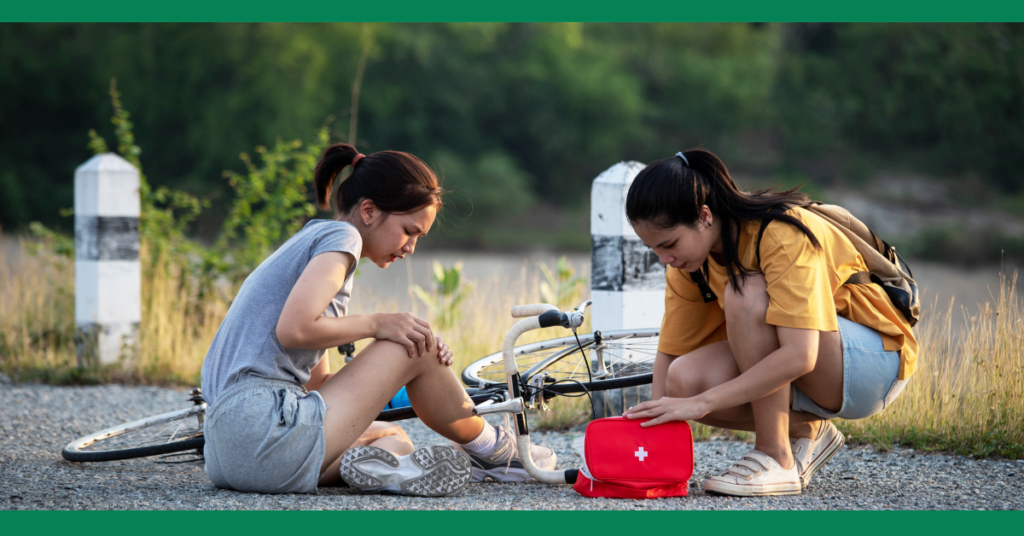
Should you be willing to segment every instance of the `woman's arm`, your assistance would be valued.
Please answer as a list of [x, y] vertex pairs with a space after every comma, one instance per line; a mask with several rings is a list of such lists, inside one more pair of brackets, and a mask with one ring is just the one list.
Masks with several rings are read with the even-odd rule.
[[665, 380], [667, 376], [668, 369], [671, 364], [678, 356], [673, 356], [658, 350], [653, 367], [652, 392], [652, 400], [657, 400], [665, 396]]
[[277, 338], [285, 348], [322, 350], [369, 338], [390, 340], [406, 346], [410, 357], [421, 356], [433, 349], [435, 342], [429, 324], [410, 313], [380, 313], [364, 315], [353, 315], [337, 318], [321, 316], [344, 283], [346, 274], [354, 264], [354, 258], [350, 254], [338, 252], [327, 252], [314, 257], [306, 267], [291, 291], [282, 310], [276, 329]]
[[627, 411], [626, 416], [630, 418], [652, 418], [644, 426], [650, 426], [674, 420], [697, 420], [713, 411], [738, 406], [764, 397], [787, 385], [794, 380], [812, 371], [816, 363], [820, 333], [816, 330], [811, 330], [777, 327], [780, 348], [737, 377], [691, 398], [663, 398], [642, 403]]
[[812, 371], [816, 364], [820, 334], [817, 330], [777, 327], [780, 348], [734, 379], [717, 386], [697, 396], [711, 411], [738, 406], [764, 397], [789, 384], [794, 380]]
[[[310, 372], [310, 379], [304, 386], [307, 391], [312, 391], [317, 390], [329, 381], [336, 373], [330, 372], [329, 358], [326, 354], [321, 360]], [[439, 334], [436, 338], [438, 349], [438, 358], [441, 364], [451, 366], [453, 359], [452, 353], [448, 345], [443, 342], [442, 338]]]

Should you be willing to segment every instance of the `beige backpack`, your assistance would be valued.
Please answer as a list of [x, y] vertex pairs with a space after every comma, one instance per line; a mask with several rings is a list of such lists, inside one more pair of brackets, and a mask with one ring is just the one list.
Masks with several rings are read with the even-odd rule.
[[[876, 236], [870, 228], [842, 207], [815, 202], [803, 207], [826, 220], [848, 237], [866, 263], [868, 271], [854, 273], [844, 284], [879, 284], [889, 297], [894, 306], [903, 314], [912, 327], [920, 319], [920, 307], [918, 289], [909, 267], [896, 252], [895, 248]], [[758, 262], [760, 266], [760, 242], [767, 225], [774, 219], [766, 218], [762, 221], [758, 237]]]

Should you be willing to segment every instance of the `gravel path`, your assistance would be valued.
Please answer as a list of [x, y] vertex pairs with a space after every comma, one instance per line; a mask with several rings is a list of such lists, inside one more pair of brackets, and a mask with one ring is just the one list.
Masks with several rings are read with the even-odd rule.
[[[430, 509], [555, 509], [559, 510], [612, 509], [1024, 509], [1024, 460], [981, 460], [901, 449], [882, 454], [867, 448], [845, 448], [815, 478], [808, 490], [796, 497], [734, 498], [704, 495], [701, 484], [706, 477], [721, 471], [751, 446], [726, 440], [697, 443], [697, 469], [689, 497], [644, 501], [581, 498], [567, 486], [555, 487], [537, 484], [472, 484], [459, 496], [435, 499], [351, 494], [344, 488], [321, 489], [320, 496], [247, 494], [213, 488], [199, 463], [166, 465], [147, 459], [100, 463], [69, 463], [60, 456], [60, 449], [71, 439], [108, 426], [189, 405], [186, 390], [125, 386], [69, 387], [0, 384], [0, 509]], [[532, 434], [533, 441], [556, 449], [560, 469], [578, 465], [579, 459], [570, 446], [577, 433]], [[403, 423], [417, 446], [447, 443], [416, 420]]]

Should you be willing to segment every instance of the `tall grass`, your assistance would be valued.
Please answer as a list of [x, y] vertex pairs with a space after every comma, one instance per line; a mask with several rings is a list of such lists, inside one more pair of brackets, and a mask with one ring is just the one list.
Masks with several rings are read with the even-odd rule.
[[[862, 420], [841, 422], [840, 426], [854, 442], [869, 443], [885, 449], [894, 444], [946, 450], [979, 456], [999, 455], [1014, 458], [1024, 458], [1024, 318], [1024, 302], [1017, 292], [1017, 276], [1002, 276], [999, 289], [992, 301], [981, 304], [974, 310], [955, 307], [952, 300], [944, 311], [936, 304], [924, 315], [916, 331], [921, 348], [917, 371], [892, 406], [876, 416]], [[970, 319], [967, 327], [959, 334], [952, 329], [955, 314], [964, 314]]]
[[35, 241], [19, 240], [17, 244], [8, 244], [0, 233], [0, 368], [8, 374], [21, 375], [30, 371], [64, 371], [76, 365], [75, 342], [75, 311], [73, 262], [65, 256], [56, 253], [46, 244]]
[[[125, 381], [142, 383], [198, 385], [200, 368], [208, 348], [230, 305], [229, 284], [201, 294], [196, 289], [218, 286], [196, 282], [187, 267], [164, 261], [165, 252], [155, 252], [143, 244], [139, 259], [144, 268], [142, 284], [142, 313], [137, 356], [112, 366], [78, 369], [75, 352], [74, 291], [74, 264], [67, 257], [52, 253], [46, 244], [30, 238], [18, 238], [19, 247], [0, 247], [0, 370], [21, 380], [39, 380], [57, 383]], [[500, 350], [503, 337], [513, 322], [509, 312], [514, 304], [541, 302], [540, 271], [524, 265], [518, 277], [496, 277], [474, 282], [473, 290], [461, 304], [461, 312], [448, 329], [437, 330], [454, 351], [453, 368], [457, 371], [480, 357]], [[376, 296], [370, 288], [359, 288], [357, 279], [355, 295], [350, 304], [350, 314], [399, 310], [396, 302]], [[564, 336], [561, 327], [531, 331], [518, 340], [523, 343]], [[413, 301], [413, 311], [437, 324], [425, 307]], [[333, 371], [345, 363], [333, 348], [329, 354]], [[359, 341], [356, 348], [360, 350], [370, 341]], [[0, 245], [6, 238], [0, 233]], [[581, 328], [589, 330], [589, 322]]]
[[[1024, 457], [1024, 302], [1018, 294], [1015, 277], [1003, 277], [993, 301], [971, 308], [933, 305], [916, 329], [921, 348], [917, 371], [893, 406], [872, 418], [838, 423], [852, 442], [872, 444], [885, 449], [897, 444], [983, 456]], [[18, 380], [39, 380], [57, 383], [121, 381], [197, 386], [202, 359], [229, 305], [229, 292], [209, 292], [197, 299], [195, 282], [179, 269], [146, 270], [143, 282], [143, 315], [137, 358], [106, 368], [80, 369], [75, 365], [73, 263], [34, 240], [22, 239], [19, 247], [5, 248], [0, 234], [0, 371]], [[472, 293], [462, 302], [462, 313], [451, 327], [441, 332], [457, 357], [452, 369], [459, 371], [473, 359], [500, 350], [501, 341], [513, 321], [508, 313], [512, 305], [541, 301], [541, 271], [525, 265], [518, 276], [477, 280]], [[552, 411], [530, 419], [536, 429], [564, 429], [587, 422], [591, 408], [585, 398], [565, 399], [553, 400]], [[353, 314], [399, 310], [396, 302], [375, 296], [371, 289], [357, 288], [350, 309]], [[528, 342], [565, 335], [559, 327], [527, 333], [519, 342]], [[144, 247], [141, 253], [143, 266], [163, 266], [161, 259]], [[968, 316], [969, 326], [957, 335], [952, 326], [956, 313]], [[697, 425], [694, 434], [703, 439], [720, 432]], [[331, 353], [332, 371], [344, 365], [334, 349]], [[421, 306], [417, 313], [427, 315]]]

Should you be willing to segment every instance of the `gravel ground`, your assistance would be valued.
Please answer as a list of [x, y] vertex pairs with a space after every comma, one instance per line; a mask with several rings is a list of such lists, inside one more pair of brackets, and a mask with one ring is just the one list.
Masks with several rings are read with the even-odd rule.
[[[701, 484], [707, 477], [721, 471], [751, 447], [741, 442], [713, 441], [697, 443], [697, 468], [688, 497], [645, 501], [580, 498], [568, 485], [555, 487], [537, 484], [472, 484], [459, 496], [433, 499], [394, 496], [354, 495], [344, 488], [322, 488], [319, 496], [250, 494], [218, 489], [207, 480], [200, 463], [162, 465], [147, 459], [100, 463], [69, 463], [59, 455], [64, 444], [81, 435], [132, 419], [189, 406], [187, 391], [148, 387], [61, 387], [0, 384], [0, 509], [356, 509], [379, 510], [425, 509], [553, 509], [558, 510], [617, 509], [1024, 509], [1024, 460], [981, 460], [902, 449], [881, 453], [865, 448], [846, 448], [821, 471], [803, 495], [786, 497], [734, 498], [704, 495]], [[579, 459], [570, 446], [579, 432], [532, 434], [533, 441], [556, 449], [560, 468], [578, 467]], [[416, 420], [402, 423], [417, 446], [447, 443]]]

